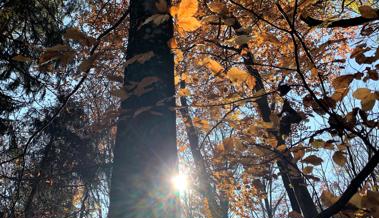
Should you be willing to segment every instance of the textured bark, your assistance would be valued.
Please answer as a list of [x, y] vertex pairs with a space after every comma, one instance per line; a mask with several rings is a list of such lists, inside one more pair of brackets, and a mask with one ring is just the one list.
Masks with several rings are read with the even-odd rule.
[[[178, 217], [177, 196], [171, 185], [171, 177], [177, 173], [176, 127], [174, 107], [175, 103], [173, 97], [175, 93], [174, 80], [174, 64], [173, 57], [167, 44], [173, 33], [172, 19], [156, 26], [153, 22], [141, 25], [145, 20], [154, 14], [159, 13], [155, 7], [155, 0], [130, 0], [130, 28], [127, 55], [127, 59], [152, 51], [155, 55], [143, 63], [137, 62], [129, 64], [125, 70], [125, 87], [129, 97], [122, 102], [123, 113], [119, 117], [118, 130], [114, 152], [114, 159], [111, 185], [109, 218], [147, 218]], [[147, 78], [159, 79], [147, 87], [149, 89], [141, 95], [135, 95], [136, 85]]]

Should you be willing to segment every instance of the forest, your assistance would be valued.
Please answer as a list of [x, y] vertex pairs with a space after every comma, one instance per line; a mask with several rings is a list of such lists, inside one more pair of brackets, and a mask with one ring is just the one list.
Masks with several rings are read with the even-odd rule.
[[4, 0], [0, 0], [0, 218], [334, 218], [379, 218], [379, 0]]

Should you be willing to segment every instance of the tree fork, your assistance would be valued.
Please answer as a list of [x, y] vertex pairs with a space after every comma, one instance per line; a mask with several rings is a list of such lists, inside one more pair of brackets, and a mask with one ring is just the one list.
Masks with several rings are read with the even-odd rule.
[[[175, 109], [174, 111], [175, 102], [173, 97], [175, 93], [174, 80], [174, 60], [167, 43], [173, 36], [173, 30], [172, 19], [170, 18], [158, 25], [151, 22], [144, 24], [147, 18], [155, 14], [163, 14], [157, 10], [155, 0], [131, 0], [129, 9], [130, 13], [130, 23], [127, 54], [127, 60], [140, 55], [146, 57], [145, 63], [141, 63], [137, 61], [130, 63], [125, 70], [124, 86], [128, 95], [127, 99], [123, 101], [121, 107], [123, 111], [119, 118], [118, 129], [114, 151], [114, 157], [110, 197], [109, 218], [123, 218], [178, 217], [177, 197], [171, 185], [171, 177], [178, 173], [177, 161]], [[143, 93], [137, 93], [136, 88], [139, 84], [146, 84], [147, 80], [154, 81], [144, 88]]]

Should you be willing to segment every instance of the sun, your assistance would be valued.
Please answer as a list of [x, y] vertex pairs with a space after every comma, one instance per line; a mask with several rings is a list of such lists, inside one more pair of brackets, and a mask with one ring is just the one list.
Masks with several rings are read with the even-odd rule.
[[172, 183], [174, 187], [174, 189], [180, 192], [182, 192], [186, 190], [187, 190], [188, 186], [188, 180], [187, 176], [183, 175], [179, 175], [181, 174], [177, 175], [173, 177], [172, 178]]

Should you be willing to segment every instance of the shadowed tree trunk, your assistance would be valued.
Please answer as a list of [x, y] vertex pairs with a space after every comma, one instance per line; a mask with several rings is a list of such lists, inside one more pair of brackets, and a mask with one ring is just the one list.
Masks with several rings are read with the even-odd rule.
[[[153, 21], [144, 25], [145, 20], [155, 14], [165, 14], [157, 10], [155, 0], [130, 0], [130, 26], [127, 58], [131, 63], [125, 68], [125, 79], [124, 83], [128, 98], [122, 102], [122, 113], [119, 119], [118, 130], [114, 152], [114, 160], [111, 187], [109, 218], [148, 218], [153, 217], [162, 218], [178, 217], [177, 196], [172, 189], [171, 180], [172, 176], [177, 173], [176, 126], [175, 120], [174, 99], [175, 90], [174, 83], [174, 60], [167, 43], [173, 33], [172, 19], [168, 19], [157, 26]], [[142, 59], [135, 60], [137, 56]]]

